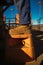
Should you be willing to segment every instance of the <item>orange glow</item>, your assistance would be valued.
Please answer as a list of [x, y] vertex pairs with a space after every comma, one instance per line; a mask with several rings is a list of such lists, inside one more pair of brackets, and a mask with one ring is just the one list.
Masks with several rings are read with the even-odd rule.
[[19, 14], [16, 14], [16, 22], [18, 25], [19, 21]]
[[23, 50], [21, 51], [23, 51], [29, 56], [33, 59], [34, 55], [35, 55], [34, 48], [31, 35], [26, 39], [22, 40], [22, 44], [23, 43], [25, 47], [20, 48]]

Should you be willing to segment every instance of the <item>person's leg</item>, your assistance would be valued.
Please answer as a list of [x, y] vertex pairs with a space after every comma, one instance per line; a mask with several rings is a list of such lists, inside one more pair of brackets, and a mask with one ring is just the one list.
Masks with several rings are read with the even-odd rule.
[[14, 0], [15, 5], [17, 8], [19, 12], [20, 16], [20, 23], [25, 24], [31, 23], [30, 22], [30, 0]]

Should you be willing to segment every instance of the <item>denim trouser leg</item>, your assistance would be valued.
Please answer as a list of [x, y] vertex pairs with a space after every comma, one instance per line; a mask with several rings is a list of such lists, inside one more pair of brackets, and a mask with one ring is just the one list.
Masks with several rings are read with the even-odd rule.
[[26, 24], [30, 23], [30, 0], [14, 0], [14, 2], [19, 12], [20, 16], [20, 23], [22, 24]]

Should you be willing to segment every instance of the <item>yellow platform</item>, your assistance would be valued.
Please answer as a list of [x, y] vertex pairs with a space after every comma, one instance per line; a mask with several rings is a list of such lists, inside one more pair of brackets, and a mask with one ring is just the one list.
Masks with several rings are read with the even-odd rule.
[[[11, 62], [11, 60], [14, 61], [18, 62], [16, 61], [21, 62], [27, 62], [31, 59], [32, 61], [35, 57], [35, 54], [33, 41], [32, 38], [32, 34], [9, 34], [11, 38], [10, 37], [10, 41], [8, 38], [8, 41], [6, 49], [6, 56], [9, 61], [9, 58]], [[20, 43], [22, 42], [23, 45], [19, 46], [21, 45], [17, 46], [16, 45]], [[11, 47], [10, 48], [10, 46], [11, 46]]]

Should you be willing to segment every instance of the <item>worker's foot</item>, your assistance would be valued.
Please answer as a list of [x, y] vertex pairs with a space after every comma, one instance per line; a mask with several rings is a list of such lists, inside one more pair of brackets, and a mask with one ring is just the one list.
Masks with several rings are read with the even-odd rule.
[[30, 30], [28, 26], [26, 25], [21, 25], [19, 26], [15, 27], [17, 28], [11, 29], [10, 28], [9, 33], [14, 35], [15, 34], [29, 34], [30, 32]]

